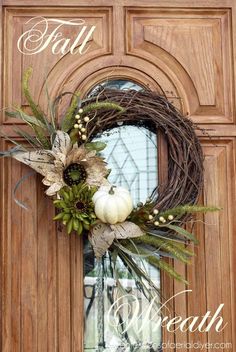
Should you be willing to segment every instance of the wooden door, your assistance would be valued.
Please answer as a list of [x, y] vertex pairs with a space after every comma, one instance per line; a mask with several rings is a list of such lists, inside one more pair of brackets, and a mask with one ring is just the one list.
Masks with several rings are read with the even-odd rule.
[[[110, 77], [123, 77], [133, 80], [154, 90], [162, 91], [194, 121], [208, 131], [205, 135], [199, 132], [205, 155], [205, 184], [203, 198], [205, 203], [218, 205], [224, 208], [222, 212], [208, 215], [197, 224], [197, 234], [201, 244], [195, 248], [196, 256], [191, 267], [185, 267], [176, 263], [176, 268], [185, 275], [190, 282], [192, 293], [177, 297], [174, 303], [176, 311], [182, 316], [203, 315], [209, 310], [213, 311], [224, 302], [223, 317], [228, 325], [221, 334], [212, 330], [208, 333], [189, 333], [163, 334], [163, 342], [225, 343], [230, 345], [213, 345], [212, 351], [234, 351], [236, 347], [236, 291], [235, 188], [235, 72], [234, 68], [236, 31], [236, 5], [234, 0], [115, 0], [63, 0], [59, 1], [35, 0], [2, 0], [2, 31], [3, 47], [1, 61], [1, 99], [3, 108], [17, 104], [27, 108], [26, 103], [21, 93], [21, 79], [23, 71], [30, 65], [34, 69], [31, 85], [34, 98], [46, 108], [45, 91], [45, 79], [51, 96], [55, 97], [63, 91], [79, 90], [84, 94], [96, 84]], [[83, 294], [82, 249], [80, 239], [60, 232], [52, 221], [53, 209], [51, 202], [44, 194], [40, 179], [31, 176], [17, 191], [17, 197], [29, 206], [28, 212], [22, 209], [14, 202], [12, 191], [19, 179], [29, 171], [26, 167], [13, 160], [1, 160], [0, 185], [1, 219], [1, 348], [2, 352], [55, 351], [83, 351]], [[36, 55], [22, 55], [17, 48], [17, 40], [28, 28], [27, 20], [36, 16], [69, 20], [79, 18], [84, 19], [88, 26], [96, 26], [84, 54], [52, 54], [51, 45]], [[185, 289], [183, 285], [163, 277], [162, 288], [166, 297]], [[6, 117], [2, 111], [1, 128], [10, 137], [15, 137], [14, 127], [17, 122]], [[63, 36], [74, 38], [76, 33], [72, 27], [62, 27]], [[9, 143], [1, 141], [1, 148], [9, 148]], [[181, 351], [187, 351], [186, 345]]]

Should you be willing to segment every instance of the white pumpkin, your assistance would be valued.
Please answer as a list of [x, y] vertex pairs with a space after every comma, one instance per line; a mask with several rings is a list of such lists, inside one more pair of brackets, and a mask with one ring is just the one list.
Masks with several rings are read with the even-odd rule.
[[124, 222], [131, 212], [133, 208], [133, 204], [131, 196], [129, 191], [122, 187], [108, 186], [101, 186], [98, 191], [94, 195], [92, 199], [95, 206], [95, 213], [98, 218], [104, 223], [113, 224], [120, 222]]

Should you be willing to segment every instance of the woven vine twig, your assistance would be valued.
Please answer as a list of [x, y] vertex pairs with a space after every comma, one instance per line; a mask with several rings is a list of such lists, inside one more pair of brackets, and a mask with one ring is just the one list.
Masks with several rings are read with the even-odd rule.
[[[168, 147], [168, 178], [164, 187], [157, 187], [153, 193], [153, 199], [157, 208], [163, 210], [186, 204], [195, 204], [197, 200], [203, 184], [203, 155], [200, 143], [195, 133], [196, 126], [189, 118], [185, 117], [164, 97], [150, 91], [124, 91], [109, 89], [103, 89], [100, 93], [90, 100], [88, 104], [99, 102], [113, 102], [118, 104], [125, 109], [122, 113], [112, 110], [98, 109], [95, 115], [92, 111], [88, 113], [92, 121], [88, 125], [88, 136], [90, 140], [106, 131], [118, 126], [117, 123], [122, 122], [125, 124], [146, 127], [155, 133], [159, 130], [163, 133], [166, 139]], [[82, 107], [86, 109], [86, 104]]]

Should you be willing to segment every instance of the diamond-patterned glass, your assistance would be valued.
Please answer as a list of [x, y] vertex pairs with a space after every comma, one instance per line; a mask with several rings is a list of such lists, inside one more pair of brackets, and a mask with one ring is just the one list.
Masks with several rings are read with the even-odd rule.
[[[104, 281], [103, 302], [101, 303], [97, 295], [96, 281], [98, 273], [92, 250], [87, 241], [84, 248], [85, 262], [84, 295], [85, 323], [84, 351], [93, 352], [99, 351], [108, 352], [126, 352], [130, 351], [141, 352], [159, 351], [158, 347], [161, 341], [161, 330], [156, 324], [152, 314], [146, 318], [145, 328], [139, 333], [137, 331], [143, 323], [145, 313], [148, 309], [148, 302], [140, 290], [139, 290], [133, 277], [120, 260], [117, 261], [116, 268], [116, 273], [118, 280], [114, 278], [114, 271], [112, 274], [108, 255], [103, 258]], [[110, 131], [104, 132], [102, 137], [96, 139], [104, 142], [108, 144], [102, 153], [107, 162], [111, 172], [109, 176], [110, 183], [126, 187], [131, 192], [134, 203], [146, 200], [158, 183], [157, 135], [144, 128], [139, 128], [135, 126], [123, 125], [118, 125]], [[125, 333], [122, 333], [122, 326], [125, 324], [123, 319], [130, 314], [129, 308], [125, 306], [120, 313], [120, 317], [118, 323], [119, 326], [109, 324], [109, 310], [114, 301], [121, 293], [119, 288], [120, 284], [124, 287], [127, 293], [136, 297], [140, 305], [140, 315], [135, 321], [135, 325]], [[99, 87], [95, 87], [90, 93], [95, 95], [100, 86], [125, 90], [130, 89], [140, 90], [144, 88], [135, 83], [123, 79], [109, 81], [102, 83]], [[98, 348], [98, 327], [99, 323], [97, 313], [102, 303], [104, 311], [104, 321], [103, 342], [104, 348]], [[142, 260], [144, 267], [143, 267], [150, 276], [157, 287], [160, 287], [160, 278], [159, 271], [147, 264], [146, 260]]]

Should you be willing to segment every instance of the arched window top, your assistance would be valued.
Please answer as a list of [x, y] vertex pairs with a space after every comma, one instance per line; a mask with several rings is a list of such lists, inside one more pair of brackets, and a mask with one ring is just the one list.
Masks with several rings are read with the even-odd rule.
[[94, 94], [96, 94], [96, 91], [102, 87], [105, 88], [113, 89], [126, 90], [133, 90], [140, 91], [145, 89], [145, 87], [139, 84], [134, 81], [127, 79], [121, 78], [123, 79], [116, 78], [112, 78], [100, 83], [94, 87], [92, 89], [89, 93], [89, 95]]

